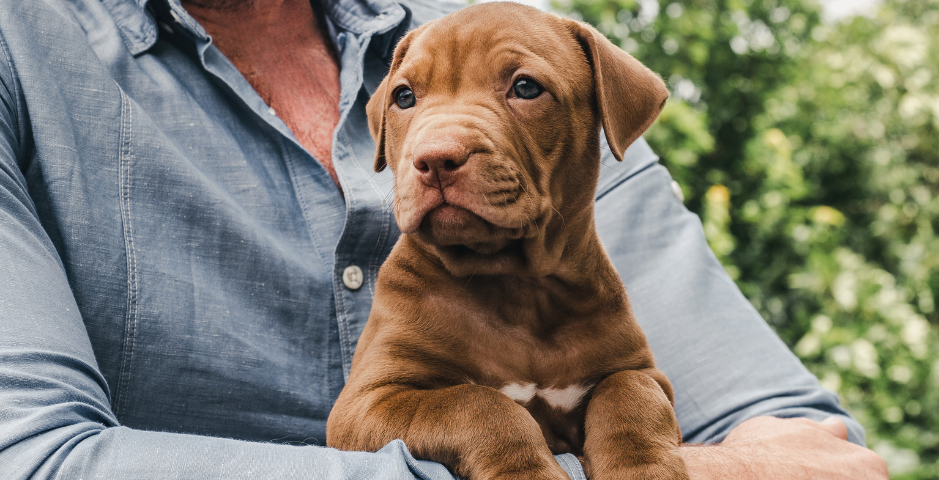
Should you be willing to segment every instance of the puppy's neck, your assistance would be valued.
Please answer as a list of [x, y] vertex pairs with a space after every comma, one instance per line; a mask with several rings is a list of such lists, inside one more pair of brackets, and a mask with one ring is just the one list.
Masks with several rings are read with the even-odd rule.
[[[591, 215], [573, 225], [569, 222], [563, 230], [567, 232], [566, 238], [558, 238], [553, 241], [563, 242], [556, 259], [543, 255], [530, 260], [544, 263], [526, 268], [507, 268], [502, 265], [487, 265], [485, 259], [478, 259], [478, 270], [454, 276], [435, 248], [410, 235], [402, 235], [403, 251], [418, 274], [427, 278], [460, 284], [461, 290], [498, 309], [501, 304], [512, 313], [502, 316], [513, 323], [533, 323], [543, 329], [577, 316], [588, 316], [598, 308], [619, 307], [618, 302], [625, 297], [623, 286], [600, 242]], [[518, 312], [529, 312], [530, 322], [525, 315], [518, 316]], [[545, 247], [531, 247], [537, 251]], [[597, 299], [610, 299], [602, 303]]]

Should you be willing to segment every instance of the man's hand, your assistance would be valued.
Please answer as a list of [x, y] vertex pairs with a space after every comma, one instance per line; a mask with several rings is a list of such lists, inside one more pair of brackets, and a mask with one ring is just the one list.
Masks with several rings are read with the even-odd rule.
[[802, 418], [782, 419], [771, 417], [758, 417], [746, 421], [736, 427], [721, 444], [712, 446], [687, 445], [680, 448], [692, 480], [765, 479], [871, 480], [885, 480], [889, 478], [885, 462], [875, 452], [847, 441], [847, 429], [844, 423], [833, 416], [820, 423]]

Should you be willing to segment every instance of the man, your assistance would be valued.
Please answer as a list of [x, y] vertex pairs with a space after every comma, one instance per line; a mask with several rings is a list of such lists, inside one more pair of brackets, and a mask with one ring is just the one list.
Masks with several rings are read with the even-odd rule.
[[[442, 466], [413, 459], [399, 441], [377, 453], [343, 452], [323, 448], [325, 420], [347, 374], [356, 341], [368, 315], [376, 271], [398, 235], [390, 210], [391, 175], [372, 173], [374, 146], [368, 135], [363, 106], [382, 77], [395, 42], [408, 29], [456, 7], [431, 1], [339, 0], [318, 5], [304, 0], [36, 0], [0, 3], [0, 327], [0, 478], [449, 478]], [[619, 165], [607, 153], [597, 198], [597, 218], [602, 239], [621, 274], [660, 365], [676, 387], [676, 409], [687, 443], [724, 441], [720, 445], [682, 447], [693, 478], [887, 478], [882, 460], [861, 445], [863, 432], [763, 323], [708, 251], [698, 221], [671, 195], [668, 176], [644, 142], [637, 142]], [[570, 455], [558, 459], [575, 479], [584, 475]]]

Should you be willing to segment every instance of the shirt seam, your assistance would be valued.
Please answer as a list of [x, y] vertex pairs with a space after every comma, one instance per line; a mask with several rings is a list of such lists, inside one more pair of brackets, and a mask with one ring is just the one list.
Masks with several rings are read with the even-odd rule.
[[579, 461], [575, 462], [571, 459], [572, 454], [562, 454], [555, 457], [558, 461], [564, 462], [564, 463], [568, 468], [572, 480], [586, 480], [586, 477], [583, 471], [583, 468]]
[[132, 136], [132, 111], [128, 96], [121, 90], [122, 113], [121, 130], [121, 146], [119, 162], [120, 205], [127, 262], [127, 303], [126, 307], [124, 339], [121, 358], [121, 363], [114, 403], [115, 414], [120, 419], [126, 410], [127, 393], [135, 346], [138, 317], [138, 282], [136, 253], [133, 235], [133, 226], [130, 211], [130, 196], [129, 165]]
[[598, 191], [595, 197], [595, 201], [598, 201], [627, 181], [659, 164], [655, 160], [648, 163], [621, 176], [621, 178], [616, 178], [610, 182], [604, 185], [602, 189]]
[[16, 69], [13, 63], [12, 53], [6, 40], [5, 36], [0, 33], [0, 49], [5, 57], [5, 64], [9, 72], [10, 80], [10, 87], [12, 91], [11, 105], [13, 118], [17, 120], [16, 130], [17, 140], [20, 144], [20, 148], [18, 150], [22, 151], [22, 145], [25, 140], [26, 135], [19, 120], [21, 107], [20, 103], [22, 95], [16, 73]]

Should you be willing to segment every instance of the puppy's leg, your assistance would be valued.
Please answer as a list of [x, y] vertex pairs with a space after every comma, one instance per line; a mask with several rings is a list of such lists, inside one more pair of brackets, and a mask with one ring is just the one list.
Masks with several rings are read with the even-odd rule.
[[342, 405], [342, 398], [328, 420], [327, 435], [329, 446], [347, 450], [377, 450], [393, 439], [402, 439], [416, 457], [440, 462], [449, 467], [455, 474], [472, 480], [495, 479], [566, 480], [568, 476], [554, 459], [536, 422], [524, 408], [493, 388], [475, 385], [463, 385], [431, 390], [417, 390], [401, 385], [386, 385], [349, 397], [350, 403]]
[[586, 411], [584, 456], [587, 473], [590, 480], [623, 479], [687, 480], [689, 477], [679, 450], [681, 434], [670, 400], [671, 389], [662, 373], [655, 368], [637, 371], [629, 370], [611, 375], [598, 384], [594, 391]]

